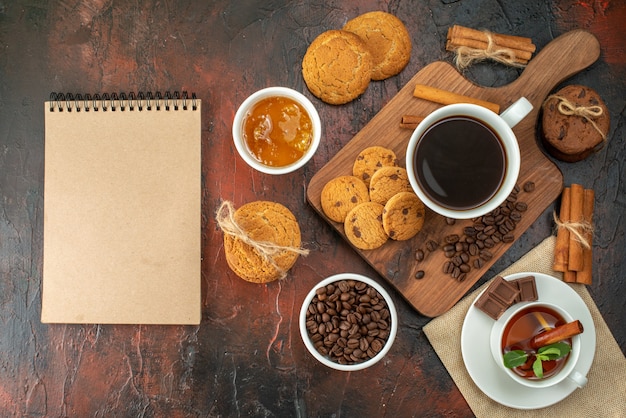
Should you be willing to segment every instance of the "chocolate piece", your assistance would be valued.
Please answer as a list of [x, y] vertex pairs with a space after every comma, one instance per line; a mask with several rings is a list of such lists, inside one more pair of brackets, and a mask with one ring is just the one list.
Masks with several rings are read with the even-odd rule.
[[534, 276], [527, 276], [509, 282], [516, 285], [519, 290], [518, 296], [513, 303], [535, 301], [538, 299], [538, 295]]
[[475, 303], [476, 308], [484, 312], [490, 317], [496, 321], [504, 312], [508, 307], [508, 306], [498, 299], [494, 298], [488, 288], [478, 299]]
[[510, 283], [500, 276], [497, 276], [489, 286], [487, 290], [489, 292], [494, 296], [494, 298], [498, 299], [507, 307], [512, 305], [516, 297], [520, 293], [519, 289], [515, 285]]

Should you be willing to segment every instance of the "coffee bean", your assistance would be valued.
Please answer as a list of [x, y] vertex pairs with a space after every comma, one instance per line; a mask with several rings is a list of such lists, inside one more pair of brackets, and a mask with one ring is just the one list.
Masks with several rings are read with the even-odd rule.
[[417, 271], [415, 275], [415, 279], [421, 279], [425, 276], [425, 272], [422, 270], [418, 270], [420, 271]]
[[471, 269], [471, 267], [467, 264], [462, 264], [462, 265], [458, 267], [460, 268], [461, 272], [466, 273], [468, 273]]
[[307, 309], [306, 329], [317, 351], [323, 355], [340, 364], [355, 364], [368, 360], [374, 356], [381, 350], [389, 336], [390, 313], [386, 303], [381, 295], [373, 288], [364, 283], [357, 280], [339, 281], [336, 285], [330, 285], [317, 289], [313, 298]]
[[419, 262], [423, 261], [425, 257], [424, 251], [422, 249], [418, 249], [415, 253], [415, 259]]
[[479, 257], [484, 260], [487, 261], [491, 260], [493, 258], [493, 254], [489, 251], [485, 249], [483, 250], [481, 250], [479, 254]]
[[429, 240], [426, 244], [426, 246], [427, 250], [432, 252], [432, 251], [436, 250], [439, 246], [439, 245], [436, 241], [432, 240]]
[[476, 235], [477, 231], [474, 227], [470, 226], [464, 228], [463, 233], [468, 236], [472, 236]]
[[443, 246], [442, 249], [444, 252], [455, 251], [455, 245], [453, 244], [447, 244]]
[[523, 186], [523, 190], [526, 192], [533, 192], [535, 189], [535, 183], [531, 181], [527, 181]]
[[479, 250], [476, 244], [473, 243], [469, 245], [469, 253], [471, 256], [475, 256], [478, 255], [478, 250]]
[[466, 279], [467, 275], [467, 273], [462, 273], [457, 277], [457, 281], [462, 282]]
[[482, 267], [484, 265], [484, 261], [480, 258], [478, 258], [474, 260], [474, 267], [478, 269]]
[[459, 241], [459, 235], [457, 234], [452, 234], [445, 237], [445, 239], [446, 243], [453, 244]]
[[520, 212], [522, 212], [526, 211], [528, 207], [526, 203], [524, 202], [517, 202], [515, 206], [515, 209]]
[[454, 267], [454, 264], [450, 261], [448, 261], [444, 263], [443, 271], [445, 274], [449, 274], [453, 271]]
[[454, 267], [453, 272], [451, 274], [452, 277], [456, 279], [457, 278], [458, 278], [461, 273], [460, 268], [458, 267]]
[[510, 219], [516, 222], [518, 222], [521, 220], [522, 216], [520, 212], [516, 210], [513, 210], [510, 215]]
[[514, 235], [509, 233], [503, 236], [502, 241], [505, 243], [510, 243], [514, 241]]
[[446, 217], [445, 220], [447, 225], [454, 225], [456, 221], [456, 220], [452, 218]]

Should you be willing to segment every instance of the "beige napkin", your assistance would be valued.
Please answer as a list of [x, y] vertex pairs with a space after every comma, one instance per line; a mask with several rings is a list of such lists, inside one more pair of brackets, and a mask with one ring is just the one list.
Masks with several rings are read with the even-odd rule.
[[[466, 313], [477, 296], [489, 283], [485, 284], [462, 300], [449, 311], [427, 324], [423, 329], [432, 345], [474, 413], [478, 417], [547, 417], [552, 418], [561, 416], [574, 417], [626, 417], [626, 359], [584, 285], [571, 285], [588, 306], [596, 328], [596, 351], [594, 360], [588, 375], [588, 385], [583, 389], [578, 389], [559, 403], [545, 408], [533, 410], [518, 410], [499, 404], [488, 397], [476, 386], [468, 373], [463, 361], [461, 351], [461, 329]], [[562, 279], [562, 274], [552, 270], [555, 238], [549, 237], [511, 266], [499, 274], [506, 275], [521, 272], [540, 272]]]

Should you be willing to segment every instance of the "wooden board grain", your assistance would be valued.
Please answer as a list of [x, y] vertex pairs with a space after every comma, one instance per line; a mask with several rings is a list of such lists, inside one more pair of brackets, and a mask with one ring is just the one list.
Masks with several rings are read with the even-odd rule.
[[[324, 215], [320, 201], [321, 190], [328, 181], [336, 176], [352, 174], [353, 162], [360, 151], [369, 146], [380, 145], [392, 149], [404, 167], [406, 147], [412, 131], [399, 126], [401, 116], [408, 114], [425, 116], [441, 105], [414, 98], [413, 91], [416, 84], [423, 84], [496, 103], [505, 109], [522, 95], [534, 105], [533, 111], [513, 129], [518, 139], [521, 151], [521, 166], [518, 185], [532, 180], [536, 187], [534, 192], [519, 197], [529, 205], [514, 232], [517, 239], [560, 194], [563, 186], [563, 176], [555, 164], [543, 154], [536, 140], [536, 126], [541, 105], [553, 88], [569, 77], [586, 68], [598, 59], [600, 52], [599, 42], [590, 32], [575, 30], [560, 36], [548, 44], [533, 58], [517, 80], [505, 86], [494, 88], [481, 87], [469, 81], [447, 62], [435, 62], [421, 69], [375, 117], [311, 179], [307, 189], [307, 199], [314, 209], [345, 238], [343, 225], [330, 220]], [[442, 267], [446, 260], [442, 250], [430, 252], [425, 260], [418, 265], [413, 255], [418, 248], [425, 249], [425, 243], [430, 240], [441, 242], [446, 235], [462, 232], [463, 227], [473, 224], [471, 220], [458, 221], [450, 227], [440, 215], [427, 209], [425, 224], [420, 233], [411, 240], [399, 242], [390, 240], [379, 249], [365, 251], [354, 248], [383, 277], [398, 290], [417, 311], [429, 317], [437, 316], [449, 310], [512, 244], [501, 243], [490, 249], [494, 257], [479, 269], [473, 268], [465, 280], [460, 282], [443, 273]], [[419, 269], [425, 271], [425, 277], [418, 281], [414, 276]]]

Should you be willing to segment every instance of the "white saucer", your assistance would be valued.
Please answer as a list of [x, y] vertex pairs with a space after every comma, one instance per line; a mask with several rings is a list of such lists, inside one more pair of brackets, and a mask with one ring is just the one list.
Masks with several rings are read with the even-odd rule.
[[[501, 404], [515, 409], [535, 409], [547, 407], [561, 401], [572, 393], [578, 387], [568, 379], [548, 388], [535, 389], [521, 385], [505, 374], [495, 362], [490, 350], [490, 334], [495, 321], [474, 306], [474, 301], [468, 311], [463, 324], [461, 336], [461, 350], [465, 365], [473, 381], [488, 397]], [[590, 312], [582, 299], [569, 285], [554, 277], [540, 273], [517, 273], [503, 278], [510, 280], [531, 275], [535, 277], [539, 301], [551, 302], [560, 306], [583, 324], [584, 332], [580, 334], [581, 350], [577, 370], [583, 374], [587, 374], [593, 361], [596, 345], [595, 328]]]

